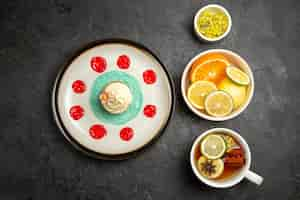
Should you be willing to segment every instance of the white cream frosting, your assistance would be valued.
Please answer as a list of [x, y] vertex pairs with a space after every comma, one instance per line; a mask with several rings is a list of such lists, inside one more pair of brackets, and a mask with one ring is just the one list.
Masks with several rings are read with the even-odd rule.
[[123, 83], [119, 82], [112, 82], [107, 85], [101, 93], [99, 97], [101, 103], [107, 112], [114, 114], [118, 114], [123, 112], [127, 110], [127, 109], [131, 103], [132, 99], [132, 95], [128, 86]]

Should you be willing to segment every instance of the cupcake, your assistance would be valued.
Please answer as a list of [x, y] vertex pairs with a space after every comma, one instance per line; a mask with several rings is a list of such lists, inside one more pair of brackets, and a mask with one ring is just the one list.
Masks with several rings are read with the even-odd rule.
[[122, 113], [127, 110], [132, 101], [132, 95], [128, 86], [121, 82], [112, 82], [107, 85], [99, 95], [99, 99], [104, 109], [108, 112], [112, 114], [118, 114]]

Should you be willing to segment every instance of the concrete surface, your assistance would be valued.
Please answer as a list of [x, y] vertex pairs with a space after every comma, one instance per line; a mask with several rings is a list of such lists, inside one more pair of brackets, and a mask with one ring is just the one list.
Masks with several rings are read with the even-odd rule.
[[[91, 0], [87, 1], [61, 0], [35, 1], [12, 0], [1, 2], [0, 11], [0, 71], [1, 96], [0, 101], [1, 114], [0, 139], [0, 200], [38, 200], [69, 199], [74, 200], [101, 199], [162, 199], [166, 200], [197, 199], [263, 200], [267, 199], [290, 200], [300, 199], [300, 108], [300, 67], [300, 4], [298, 0], [291, 1], [226, 0], [218, 2], [230, 10], [233, 20], [232, 31], [227, 39], [217, 44], [201, 44], [194, 35], [192, 28], [193, 16], [197, 9], [208, 3], [217, 1], [183, 0], [129, 0]], [[136, 158], [120, 162], [111, 162], [92, 159], [76, 151], [63, 137], [54, 123], [51, 112], [50, 101], [51, 88], [55, 77], [61, 65], [76, 49], [93, 40], [120, 37], [141, 42], [155, 52], [168, 68], [175, 81], [177, 92], [176, 112], [167, 130], [157, 143], [147, 151]], [[225, 48], [237, 52], [247, 60], [253, 69], [256, 82], [254, 99], [246, 111], [238, 118], [225, 122], [210, 122], [202, 120], [190, 112], [180, 96], [180, 77], [184, 67], [191, 57], [202, 51], [210, 48]], [[218, 190], [206, 187], [197, 180], [191, 171], [188, 160], [188, 153], [193, 140], [202, 132], [213, 127], [223, 127], [232, 128], [240, 132], [249, 143], [253, 158], [252, 169], [264, 176], [266, 181], [259, 187], [245, 180], [235, 187], [224, 190]]]

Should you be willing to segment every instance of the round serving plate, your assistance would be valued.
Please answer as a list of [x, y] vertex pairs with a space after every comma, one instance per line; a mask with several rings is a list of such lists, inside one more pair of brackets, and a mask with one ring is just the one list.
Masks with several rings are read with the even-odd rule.
[[[175, 94], [173, 82], [166, 68], [154, 53], [142, 45], [135, 42], [123, 39], [107, 39], [93, 42], [85, 46], [76, 52], [66, 63], [58, 74], [54, 86], [52, 96], [52, 106], [55, 120], [58, 126], [65, 137], [71, 144], [79, 150], [93, 157], [103, 159], [125, 159], [137, 154], [155, 141], [163, 132], [169, 122], [175, 106]], [[132, 93], [132, 101], [127, 110], [119, 114], [111, 114], [104, 109], [99, 100], [99, 95], [108, 84], [114, 82], [120, 82], [126, 85]]]

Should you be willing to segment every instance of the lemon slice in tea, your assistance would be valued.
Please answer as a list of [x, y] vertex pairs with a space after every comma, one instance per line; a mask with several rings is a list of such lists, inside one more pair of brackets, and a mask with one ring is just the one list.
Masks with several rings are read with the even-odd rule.
[[207, 81], [198, 81], [194, 83], [188, 88], [188, 92], [187, 96], [191, 104], [198, 109], [204, 109], [204, 101], [206, 96], [213, 91], [216, 91], [217, 89], [216, 85], [214, 83]]
[[204, 103], [206, 112], [210, 115], [217, 117], [223, 117], [231, 113], [233, 109], [233, 100], [231, 96], [227, 93], [223, 91], [217, 91], [210, 93], [205, 99]]
[[212, 160], [207, 159], [205, 156], [201, 156], [198, 160], [197, 165], [199, 171], [201, 175], [209, 179], [214, 179], [219, 177], [223, 173], [224, 169], [224, 163], [222, 159], [218, 159]]
[[236, 141], [233, 139], [234, 138], [230, 136], [225, 134], [220, 135], [222, 136], [226, 144], [226, 152], [230, 152], [233, 148], [234, 149], [240, 148]]
[[221, 158], [224, 154], [226, 150], [226, 144], [222, 136], [213, 134], [205, 137], [201, 143], [200, 148], [202, 155], [203, 155], [209, 159], [216, 159]]
[[226, 73], [229, 78], [234, 82], [241, 85], [248, 85], [250, 82], [249, 76], [244, 72], [237, 68], [237, 67], [230, 66], [226, 68]]

